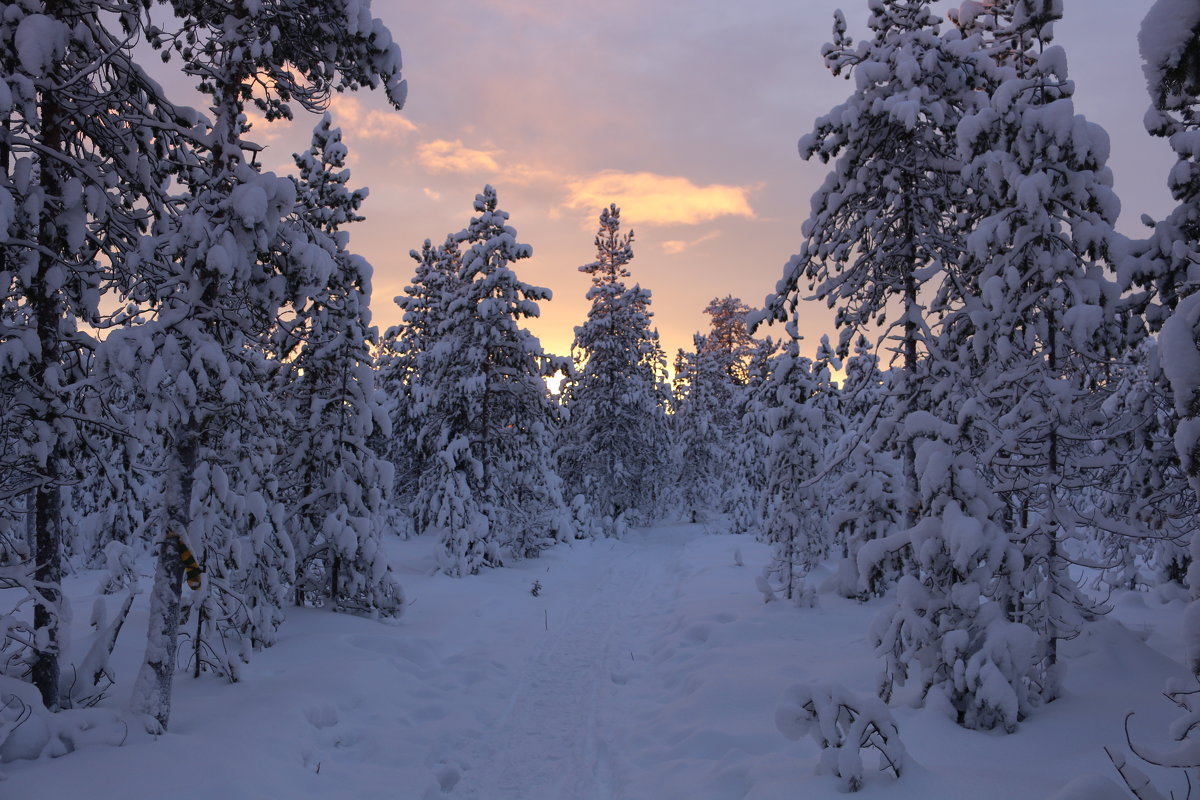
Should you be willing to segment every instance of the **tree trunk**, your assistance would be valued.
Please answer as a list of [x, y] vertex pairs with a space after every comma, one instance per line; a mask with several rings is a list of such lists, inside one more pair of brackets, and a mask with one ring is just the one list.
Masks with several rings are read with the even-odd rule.
[[190, 518], [189, 510], [198, 445], [196, 434], [190, 431], [180, 431], [178, 440], [171, 449], [165, 480], [164, 492], [166, 525], [160, 543], [150, 604], [148, 640], [146, 654], [135, 683], [132, 704], [134, 710], [154, 718], [163, 731], [168, 727], [180, 621], [180, 606], [184, 568], [181, 553], [182, 542], [176, 534], [187, 531]]
[[[35, 414], [50, 436], [48, 453], [42, 472], [43, 483], [35, 490], [33, 508], [35, 567], [34, 578], [38, 585], [34, 613], [34, 625], [39, 643], [31, 676], [47, 708], [56, 709], [60, 706], [59, 694], [62, 555], [62, 509], [58, 470], [60, 462], [67, 456], [61, 432], [55, 431], [56, 406], [69, 402], [59, 389], [50, 387], [63, 381], [64, 332], [63, 273], [69, 270], [61, 258], [62, 236], [52, 211], [62, 199], [62, 182], [58, 164], [52, 156], [39, 160], [40, 185], [45, 205], [40, 212], [38, 240], [41, 249], [37, 273], [29, 290], [29, 301], [41, 351], [30, 371], [30, 379], [43, 396], [44, 410]], [[47, 152], [57, 154], [64, 149], [64, 112], [52, 93], [43, 93], [39, 106], [41, 130], [38, 142]]]
[[[910, 206], [915, 190], [910, 181], [909, 190], [905, 192], [905, 252], [902, 266], [904, 306], [903, 346], [905, 385], [904, 409], [908, 413], [918, 410], [918, 382], [917, 378], [918, 360], [917, 340], [919, 333], [915, 318], [918, 307], [918, 287], [914, 273], [918, 267], [915, 239], [914, 213]], [[905, 517], [906, 527], [910, 529], [917, 524], [919, 517], [918, 499], [920, 495], [916, 467], [915, 443], [912, 436], [905, 436], [903, 447], [903, 467], [906, 490]]]
[[[1060, 523], [1057, 505], [1060, 465], [1059, 443], [1060, 436], [1059, 431], [1062, 409], [1057, 407], [1050, 416], [1052, 423], [1048, 436], [1048, 472], [1046, 484], [1049, 527], [1043, 534], [1049, 536], [1048, 548], [1047, 580], [1050, 584], [1047, 602], [1048, 677], [1045, 700], [1050, 701], [1058, 697], [1058, 643], [1060, 634], [1052, 614], [1052, 599], [1059, 589], [1058, 580], [1064, 567], [1060, 564], [1059, 541], [1060, 537], [1057, 527]], [[1047, 339], [1048, 369], [1051, 379], [1059, 379], [1057, 352], [1057, 319], [1054, 309], [1050, 309], [1048, 315], [1048, 335]]]
[[46, 484], [36, 491], [34, 509], [36, 531], [35, 554], [36, 566], [34, 576], [37, 586], [37, 601], [34, 607], [34, 628], [38, 635], [39, 646], [32, 667], [31, 678], [48, 709], [55, 710], [60, 707], [59, 684], [60, 671], [59, 658], [60, 653], [61, 595], [62, 564], [61, 555], [62, 532], [61, 513], [61, 488], [55, 484]]

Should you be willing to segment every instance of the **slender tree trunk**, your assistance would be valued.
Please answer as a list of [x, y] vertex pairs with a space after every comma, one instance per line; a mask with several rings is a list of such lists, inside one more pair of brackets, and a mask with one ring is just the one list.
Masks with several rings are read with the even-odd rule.
[[[39, 164], [41, 190], [44, 204], [40, 212], [38, 239], [41, 249], [37, 275], [30, 289], [30, 303], [41, 351], [29, 377], [42, 393], [46, 406], [39, 419], [52, 438], [42, 477], [46, 481], [35, 490], [33, 508], [35, 537], [34, 546], [36, 563], [34, 577], [38, 585], [38, 596], [34, 608], [34, 626], [42, 643], [37, 651], [31, 677], [48, 708], [57, 709], [60, 703], [59, 697], [62, 554], [62, 507], [58, 471], [59, 463], [66, 455], [60, 433], [54, 432], [57, 404], [66, 402], [66, 398], [51, 396], [50, 382], [59, 383], [63, 378], [54, 374], [62, 369], [64, 324], [61, 299], [63, 279], [60, 273], [67, 268], [59, 255], [62, 236], [54, 219], [47, 217], [63, 195], [60, 168], [53, 157], [44, 157]], [[41, 128], [39, 142], [46, 151], [58, 154], [64, 149], [64, 111], [48, 91], [40, 101]]]
[[147, 649], [143, 664], [135, 682], [132, 706], [135, 711], [152, 716], [164, 731], [168, 727], [180, 621], [180, 606], [184, 568], [181, 556], [181, 540], [173, 534], [187, 530], [190, 519], [189, 509], [198, 445], [195, 432], [180, 430], [177, 441], [171, 449], [165, 480], [165, 528], [159, 545], [154, 584], [151, 595]]
[[[1057, 684], [1058, 642], [1060, 637], [1050, 610], [1051, 598], [1059, 591], [1060, 564], [1057, 499], [1060, 465], [1059, 442], [1060, 438], [1059, 429], [1061, 410], [1056, 408], [1050, 415], [1051, 425], [1048, 435], [1048, 471], [1046, 483], [1048, 518], [1045, 524], [1049, 526], [1043, 533], [1050, 538], [1047, 544], [1047, 578], [1050, 596], [1047, 600], [1047, 658], [1050, 677], [1047, 687], [1046, 701], [1055, 699], [1058, 693]], [[1047, 315], [1048, 321], [1048, 372], [1051, 379], [1058, 379], [1056, 314], [1052, 308]]]
[[335, 608], [336, 606], [340, 590], [339, 582], [342, 559], [340, 555], [335, 555], [332, 561], [331, 570], [331, 576], [330, 597], [331, 603]]
[[[912, 221], [913, 212], [909, 206], [915, 190], [910, 181], [909, 191], [905, 193], [906, 216], [905, 251], [903, 265], [903, 286], [905, 319], [903, 329], [903, 347], [905, 382], [905, 395], [902, 400], [908, 413], [917, 410], [917, 395], [919, 390], [917, 378], [918, 360], [917, 342], [918, 328], [914, 318], [917, 312], [918, 288], [914, 273], [917, 268], [917, 259], [914, 228]], [[903, 445], [903, 467], [906, 493], [905, 514], [906, 528], [912, 528], [917, 524], [919, 516], [918, 500], [919, 490], [916, 468], [915, 442], [911, 436], [906, 436]]]
[[38, 589], [38, 600], [34, 607], [34, 626], [43, 644], [38, 648], [32, 668], [31, 680], [39, 691], [46, 707], [53, 710], [59, 708], [61, 597], [62, 562], [61, 557], [62, 530], [61, 517], [61, 488], [55, 484], [46, 484], [36, 491], [34, 507], [36, 530], [36, 567], [34, 576]]

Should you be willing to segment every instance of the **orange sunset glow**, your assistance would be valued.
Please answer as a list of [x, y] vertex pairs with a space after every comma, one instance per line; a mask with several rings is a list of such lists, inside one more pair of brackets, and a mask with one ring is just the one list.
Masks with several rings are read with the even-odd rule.
[[[757, 307], [773, 289], [789, 256], [799, 250], [810, 198], [830, 167], [800, 160], [795, 141], [850, 92], [852, 85], [829, 74], [819, 56], [836, 8], [843, 7], [854, 35], [865, 34], [866, 2], [808, 0], [801, 6], [781, 0], [751, 0], [741, 3], [614, 0], [601, 6], [553, 0], [446, 0], [438, 3], [390, 2], [375, 6], [401, 44], [410, 91], [406, 110], [397, 114], [372, 92], [335, 97], [330, 108], [350, 150], [352, 184], [370, 187], [364, 222], [350, 228], [352, 246], [375, 266], [373, 315], [381, 330], [400, 321], [393, 299], [413, 273], [408, 251], [466, 226], [475, 193], [491, 182], [521, 241], [533, 245], [534, 257], [516, 266], [522, 278], [555, 292], [531, 326], [549, 352], [566, 353], [586, 310], [587, 277], [575, 269], [592, 259], [596, 216], [610, 202], [622, 207], [622, 222], [636, 232], [633, 279], [653, 291], [653, 310], [667, 354], [691, 345], [692, 334], [708, 324], [702, 309], [712, 297], [732, 294]], [[1110, 132], [1117, 191], [1126, 206], [1121, 229], [1135, 235], [1140, 214], [1161, 215], [1169, 206], [1164, 180], [1171, 160], [1165, 144], [1149, 140], [1139, 122], [1146, 99], [1134, 37], [1150, 0], [1067, 0], [1065, 18], [1056, 28], [1077, 82], [1076, 108]], [[258, 124], [251, 136], [267, 146], [263, 164], [288, 173], [291, 152], [305, 148], [312, 118], [289, 124]], [[813, 302], [798, 325], [811, 345], [832, 329], [832, 312]]]

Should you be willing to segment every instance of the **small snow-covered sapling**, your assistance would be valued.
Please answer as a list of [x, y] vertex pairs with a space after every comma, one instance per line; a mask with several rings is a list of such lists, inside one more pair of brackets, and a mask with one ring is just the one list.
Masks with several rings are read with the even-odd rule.
[[898, 779], [905, 765], [906, 751], [900, 740], [898, 728], [886, 705], [878, 697], [858, 695], [839, 685], [805, 685], [793, 685], [785, 692], [785, 703], [776, 712], [776, 726], [789, 739], [794, 741], [809, 735], [823, 748], [817, 773], [831, 773], [840, 778], [845, 789], [852, 792], [861, 790], [864, 780], [864, 768], [861, 751], [869, 748], [879, 751], [879, 771], [891, 771]]
[[542, 585], [539, 580], [534, 580], [531, 587], [531, 595], [535, 597], [539, 596], [542, 590]]

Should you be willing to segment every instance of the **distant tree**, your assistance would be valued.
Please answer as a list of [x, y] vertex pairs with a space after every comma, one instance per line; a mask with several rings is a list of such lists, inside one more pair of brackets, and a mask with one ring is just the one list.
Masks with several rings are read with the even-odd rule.
[[620, 233], [620, 210], [614, 204], [600, 214], [600, 228], [596, 238], [597, 260], [579, 268], [593, 278], [587, 297], [591, 304], [586, 323], [576, 328], [573, 348], [577, 371], [562, 384], [562, 401], [568, 416], [559, 453], [560, 467], [570, 493], [583, 493], [596, 513], [614, 525], [621, 519], [647, 520], [657, 513], [665, 455], [669, 450], [666, 410], [669, 396], [664, 387], [665, 360], [656, 331], [651, 328], [650, 293], [639, 286], [627, 287], [623, 281], [631, 276], [627, 266], [633, 257], [633, 233]]
[[904, 527], [905, 513], [902, 470], [899, 455], [889, 441], [891, 430], [873, 424], [872, 419], [891, 419], [892, 394], [887, 384], [888, 376], [882, 373], [873, 347], [864, 335], [857, 339], [854, 355], [846, 362], [846, 373], [838, 397], [837, 409], [841, 417], [841, 428], [828, 456], [843, 461], [831, 463], [831, 523], [841, 546], [843, 559], [839, 568], [839, 592], [848, 597], [881, 596], [894, 585], [902, 572], [908, 555], [902, 548], [888, 558], [870, 565], [867, 573], [860, 573], [858, 555], [867, 542], [887, 536]]
[[759, 587], [767, 599], [779, 594], [799, 605], [813, 606], [816, 602], [816, 588], [805, 581], [808, 573], [828, 556], [831, 536], [820, 484], [830, 432], [831, 377], [827, 360], [815, 362], [799, 355], [799, 339], [785, 341], [783, 352], [776, 357], [763, 393], [762, 413], [766, 421], [767, 455], [764, 466], [765, 484], [761, 502], [761, 534], [773, 547], [772, 558], [759, 581]]
[[693, 352], [680, 350], [675, 361], [673, 412], [670, 419], [674, 454], [672, 461], [678, 467], [675, 478], [677, 499], [686, 519], [692, 522], [708, 521], [712, 513], [719, 510], [722, 490], [729, 481], [728, 465], [731, 460], [730, 441], [736, 410], [735, 389], [717, 352], [708, 346], [706, 336], [695, 335]]
[[420, 434], [422, 421], [414, 393], [421, 359], [433, 346], [447, 313], [447, 302], [460, 289], [462, 261], [459, 242], [450, 234], [442, 245], [435, 246], [427, 239], [420, 250], [409, 251], [417, 266], [412, 280], [395, 300], [403, 315], [403, 323], [387, 330], [382, 343], [378, 366], [380, 387], [386, 397], [392, 432], [390, 436], [381, 439], [381, 452], [393, 465], [395, 473], [395, 503], [410, 516], [418, 494], [420, 477], [432, 455], [424, 449]]
[[733, 533], [757, 533], [760, 529], [760, 497], [765, 488], [765, 479], [762, 464], [766, 461], [768, 440], [764, 393], [769, 392], [770, 374], [780, 344], [767, 338], [759, 343], [747, 361], [747, 384], [739, 391], [738, 416], [730, 441], [732, 480], [726, 481], [723, 487], [722, 503]]
[[727, 296], [723, 298], [714, 298], [704, 310], [710, 318], [710, 330], [705, 336], [702, 352], [710, 354], [717, 360], [729, 383], [743, 387], [749, 380], [749, 362], [760, 342], [751, 335], [748, 325], [748, 318], [752, 311], [740, 298]]
[[[754, 458], [746, 458], [736, 445], [744, 432], [742, 426], [751, 396], [750, 381], [751, 361], [761, 343], [749, 333], [748, 318], [752, 310], [736, 297], [713, 298], [704, 311], [710, 318], [710, 329], [696, 340], [694, 353], [683, 353], [675, 371], [675, 412], [671, 420], [675, 436], [675, 462], [678, 466], [684, 508], [703, 514], [713, 512], [733, 513], [746, 496], [748, 482], [753, 482]], [[700, 441], [708, 442], [697, 450]], [[690, 422], [692, 416], [700, 425]]]
[[422, 421], [422, 447], [430, 454], [430, 465], [422, 475], [418, 511], [418, 529], [436, 531], [443, 537], [442, 570], [454, 576], [477, 573], [481, 567], [500, 565], [505, 548], [516, 557], [531, 556], [560, 539], [572, 538], [570, 517], [552, 459], [551, 438], [556, 425], [556, 413], [543, 379], [567, 368], [564, 360], [546, 356], [536, 338], [519, 323], [540, 313], [537, 303], [551, 298], [549, 290], [520, 282], [511, 264], [531, 256], [532, 248], [517, 241], [506, 212], [498, 209], [496, 193], [489, 185], [475, 200], [476, 218], [454, 239], [464, 245], [460, 280], [445, 301], [446, 315], [435, 332], [433, 345], [419, 359], [414, 393]]

